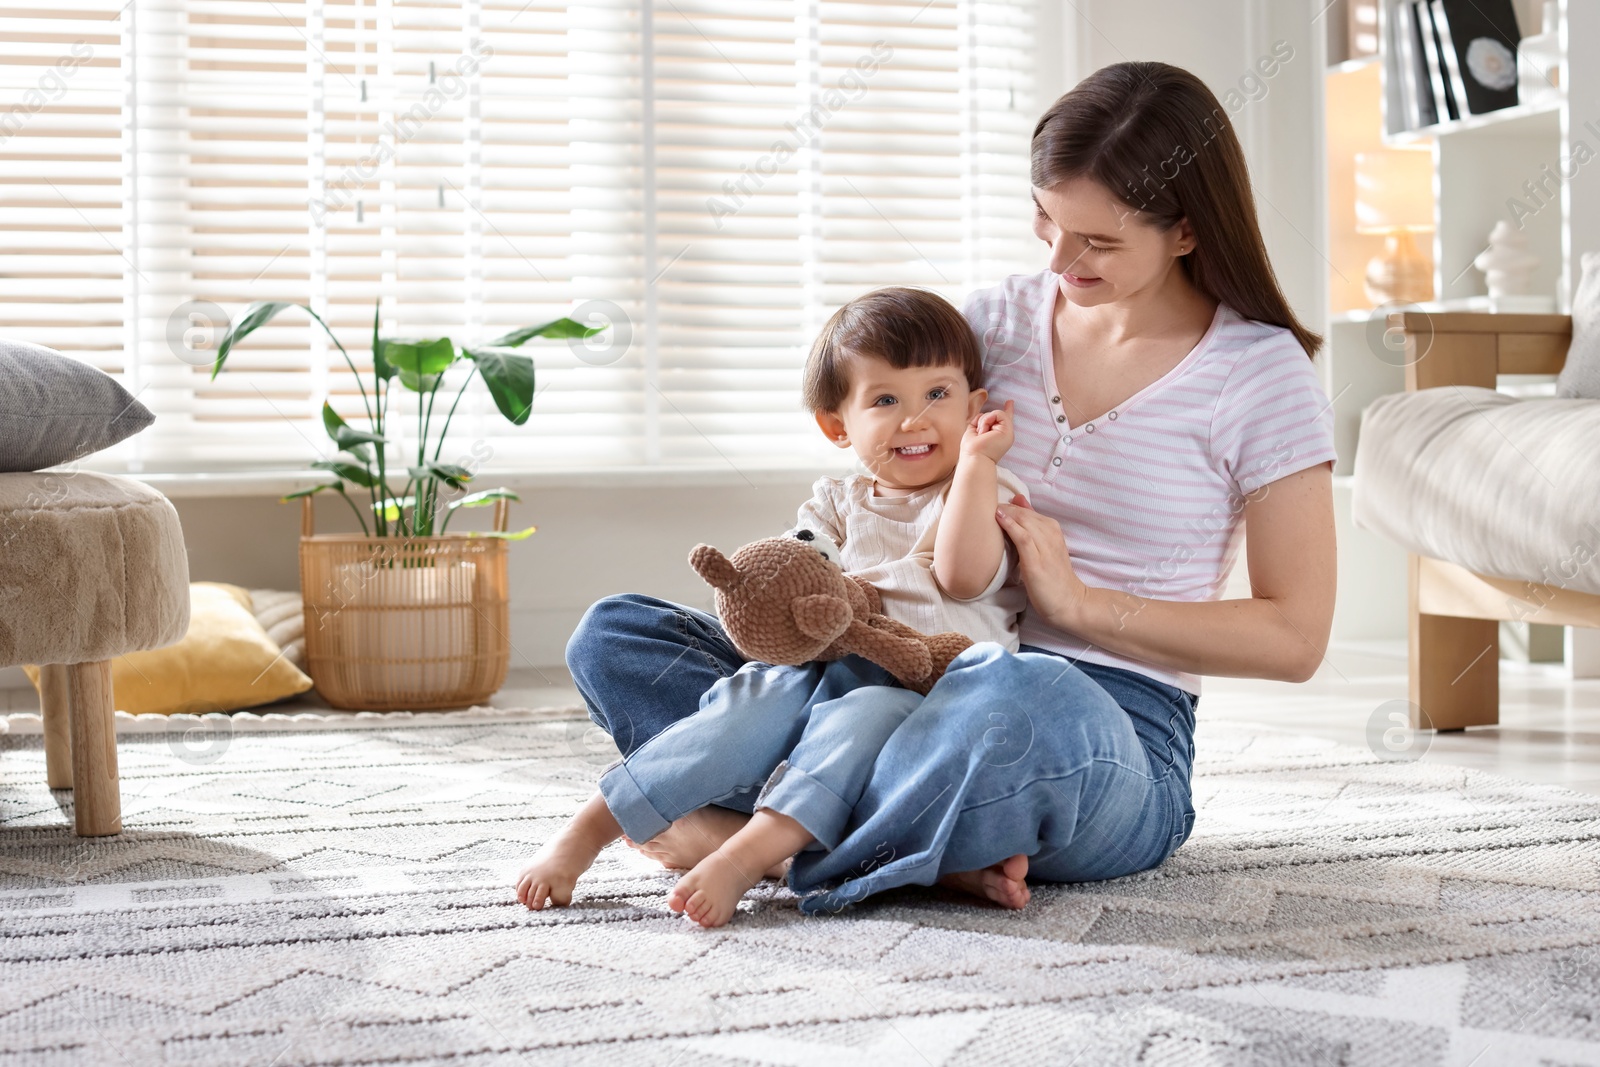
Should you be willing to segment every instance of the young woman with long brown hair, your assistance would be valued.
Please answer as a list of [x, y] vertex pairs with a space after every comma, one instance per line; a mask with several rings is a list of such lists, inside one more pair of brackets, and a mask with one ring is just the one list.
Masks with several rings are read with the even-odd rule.
[[[892, 885], [944, 883], [1016, 908], [1028, 901], [1027, 880], [1084, 881], [1124, 875], [1161, 863], [1190, 834], [1194, 714], [1202, 673], [1304, 681], [1322, 661], [1334, 607], [1333, 414], [1310, 358], [1321, 341], [1294, 318], [1267, 260], [1241, 147], [1217, 98], [1192, 74], [1162, 63], [1120, 63], [1097, 71], [1056, 102], [1038, 123], [1031, 146], [1035, 232], [1048, 248], [1048, 268], [970, 295], [963, 310], [983, 345], [990, 407], [1014, 403], [1016, 441], [1006, 463], [1027, 485], [1032, 500], [1000, 507], [1000, 523], [1016, 547], [1029, 601], [1017, 654], [988, 643], [968, 649], [887, 740], [838, 847], [799, 853], [789, 876], [806, 912], [832, 911]], [[672, 603], [629, 595], [595, 604], [569, 645], [568, 662], [593, 716], [627, 752], [697, 707], [700, 693], [744, 662], [712, 617]], [[729, 803], [690, 814], [640, 849], [670, 866], [693, 866], [748, 818]], [[1251, 597], [1219, 600], [1246, 530]]]

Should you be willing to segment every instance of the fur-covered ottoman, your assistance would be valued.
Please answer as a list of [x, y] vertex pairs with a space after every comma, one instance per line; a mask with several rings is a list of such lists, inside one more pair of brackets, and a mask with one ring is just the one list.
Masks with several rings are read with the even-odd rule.
[[48, 781], [51, 788], [74, 788], [75, 828], [80, 836], [117, 834], [121, 829], [110, 659], [124, 653], [163, 646], [183, 638], [189, 622], [189, 583], [186, 551], [177, 512], [163, 495], [137, 481], [83, 471], [0, 473], [0, 665], [40, 664]]

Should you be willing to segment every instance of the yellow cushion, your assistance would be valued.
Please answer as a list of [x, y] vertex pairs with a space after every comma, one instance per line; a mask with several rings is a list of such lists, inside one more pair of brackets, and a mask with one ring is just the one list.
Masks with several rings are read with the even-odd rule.
[[[115, 707], [130, 713], [178, 714], [236, 710], [270, 703], [311, 689], [312, 680], [286, 660], [252, 614], [250, 593], [240, 587], [198, 581], [190, 586], [191, 613], [188, 631], [182, 640], [166, 647], [126, 654], [111, 660]], [[30, 666], [25, 669], [37, 688], [38, 669]]]

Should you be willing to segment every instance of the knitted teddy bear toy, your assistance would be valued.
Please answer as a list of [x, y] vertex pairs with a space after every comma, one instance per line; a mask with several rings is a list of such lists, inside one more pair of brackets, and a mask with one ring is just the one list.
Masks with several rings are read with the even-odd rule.
[[844, 573], [810, 530], [797, 530], [788, 535], [757, 540], [737, 550], [730, 558], [705, 543], [693, 548], [689, 563], [715, 590], [716, 609], [724, 628], [742, 655], [765, 663], [795, 665], [856, 654], [886, 669], [907, 688], [926, 695], [954, 657], [973, 643], [965, 635], [949, 632], [927, 636], [882, 614], [880, 596], [872, 584]]

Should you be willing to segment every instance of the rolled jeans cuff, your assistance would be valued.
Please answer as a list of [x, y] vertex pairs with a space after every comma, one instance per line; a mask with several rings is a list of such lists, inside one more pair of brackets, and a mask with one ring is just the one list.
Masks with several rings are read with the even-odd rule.
[[756, 809], [768, 808], [795, 820], [824, 848], [832, 851], [842, 839], [852, 807], [816, 778], [784, 761], [774, 770], [756, 801]]
[[669, 827], [671, 823], [654, 808], [628, 769], [625, 762], [618, 762], [604, 772], [599, 780], [598, 786], [613, 817], [627, 837], [636, 842], [648, 841]]

